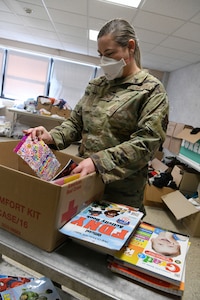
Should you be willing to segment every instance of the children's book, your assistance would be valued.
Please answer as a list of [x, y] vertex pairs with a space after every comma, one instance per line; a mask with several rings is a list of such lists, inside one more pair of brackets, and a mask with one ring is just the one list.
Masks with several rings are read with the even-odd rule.
[[[14, 288], [23, 284], [30, 282], [30, 281], [34, 279], [31, 277], [20, 277], [16, 276], [6, 275], [1, 274], [0, 277], [0, 293], [9, 289]], [[0, 298], [1, 300], [1, 296]]]
[[71, 159], [70, 158], [66, 165], [62, 168], [62, 170], [57, 173], [52, 179], [52, 181], [57, 180], [57, 179], [69, 176], [72, 171], [78, 164]]
[[25, 300], [23, 299], [30, 300], [28, 299], [35, 300], [39, 299], [46, 300], [61, 300], [61, 299], [55, 287], [51, 281], [51, 280], [46, 277], [41, 277], [43, 278], [31, 280], [30, 282], [2, 292], [0, 294], [2, 300]]
[[182, 296], [184, 292], [185, 284], [185, 269], [184, 267], [183, 276], [180, 285], [176, 285], [163, 280], [141, 272], [137, 270], [132, 269], [122, 265], [115, 262], [111, 262], [108, 264], [108, 268], [115, 273], [119, 274], [134, 281], [138, 282], [155, 289], [171, 294], [179, 296]]
[[66, 176], [56, 179], [50, 182], [57, 185], [63, 185], [67, 183], [71, 182], [80, 178], [80, 173], [76, 173], [78, 174], [74, 174]]
[[72, 170], [79, 164], [75, 163], [72, 159], [70, 159], [67, 164], [63, 167], [61, 171], [59, 172], [52, 178], [51, 183], [58, 185], [62, 185], [80, 178], [80, 174], [71, 174]]
[[14, 151], [15, 152], [36, 172], [37, 176], [44, 180], [50, 181], [48, 180], [50, 180], [54, 177], [60, 166], [60, 164], [56, 157], [49, 147], [45, 144], [43, 140], [38, 140], [37, 138], [33, 140], [32, 139], [30, 135], [25, 135], [18, 144], [15, 148]]
[[109, 257], [109, 260], [119, 263], [130, 268], [155, 277], [176, 285], [180, 285], [183, 277], [185, 263], [189, 245], [189, 237], [186, 235], [174, 232], [143, 222], [141, 223], [136, 231], [132, 236], [127, 245], [113, 255], [113, 257]]
[[143, 216], [143, 213], [132, 207], [124, 205], [104, 201], [94, 202], [89, 205], [80, 212], [61, 228], [60, 232], [72, 238], [74, 238], [78, 241], [85, 244], [86, 246], [91, 247], [97, 250], [109, 253], [116, 250], [120, 250], [127, 241], [131, 235], [138, 225], [140, 221]]

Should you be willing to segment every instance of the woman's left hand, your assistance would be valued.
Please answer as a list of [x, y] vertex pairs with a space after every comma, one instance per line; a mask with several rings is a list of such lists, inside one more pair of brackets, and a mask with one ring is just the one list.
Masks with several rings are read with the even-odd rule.
[[91, 158], [87, 158], [85, 159], [79, 163], [77, 167], [73, 169], [73, 172], [72, 170], [71, 174], [75, 174], [80, 173], [80, 177], [82, 177], [94, 172], [95, 172], [95, 166]]

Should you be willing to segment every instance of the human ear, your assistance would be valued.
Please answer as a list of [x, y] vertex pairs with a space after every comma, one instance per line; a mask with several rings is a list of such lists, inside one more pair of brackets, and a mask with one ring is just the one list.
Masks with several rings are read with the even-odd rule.
[[132, 39], [130, 39], [128, 43], [128, 47], [132, 53], [133, 52], [135, 51], [135, 41]]

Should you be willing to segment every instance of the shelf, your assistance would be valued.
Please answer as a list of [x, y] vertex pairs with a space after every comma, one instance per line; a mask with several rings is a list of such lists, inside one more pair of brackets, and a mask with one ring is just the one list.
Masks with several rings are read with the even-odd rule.
[[46, 120], [50, 121], [59, 122], [60, 125], [64, 120], [67, 120], [63, 117], [59, 117], [61, 116], [56, 117], [44, 115], [42, 115], [38, 113], [27, 112], [26, 110], [22, 109], [13, 108], [11, 107], [12, 108], [7, 108], [8, 111], [13, 113], [13, 118], [11, 128], [10, 136], [12, 136], [14, 131], [14, 128], [16, 124], [19, 115], [20, 116], [24, 116], [37, 119]]
[[178, 154], [177, 157], [179, 159], [184, 163], [191, 167], [195, 170], [199, 172], [200, 172], [200, 165], [197, 163], [196, 163], [188, 158], [187, 158], [181, 154]]
[[18, 115], [23, 115], [32, 117], [36, 117], [38, 118], [50, 120], [61, 121], [65, 120], [65, 118], [63, 117], [55, 117], [44, 115], [38, 114], [40, 113], [35, 113], [27, 112], [27, 111], [23, 109], [9, 108], [8, 107], [8, 111]]

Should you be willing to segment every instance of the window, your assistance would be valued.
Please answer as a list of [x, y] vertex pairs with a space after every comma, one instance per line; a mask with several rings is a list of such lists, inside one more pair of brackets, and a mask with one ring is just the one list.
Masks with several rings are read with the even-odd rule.
[[4, 54], [5, 50], [1, 49], [0, 50], [0, 92], [2, 87], [3, 72], [3, 68]]
[[38, 95], [46, 95], [47, 91], [48, 77], [50, 58], [30, 54], [16, 51], [12, 50], [8, 50], [6, 64], [5, 73], [5, 77], [3, 89], [3, 97], [7, 98], [25, 100], [29, 98], [34, 98], [36, 99]]
[[50, 84], [49, 96], [59, 99], [64, 99], [69, 105], [73, 109], [76, 104], [84, 94], [85, 89], [88, 84], [89, 80], [94, 77], [96, 67], [90, 65], [80, 64], [73, 62], [66, 61], [55, 59], [53, 65], [51, 77]]
[[91, 79], [101, 74], [101, 70], [97, 66], [88, 64], [80, 63], [62, 59], [50, 57], [23, 51], [11, 49], [0, 49], [0, 97], [23, 102], [30, 98], [36, 99], [40, 95], [52, 97], [58, 99], [64, 99], [69, 105], [73, 109], [84, 93], [86, 87]]

